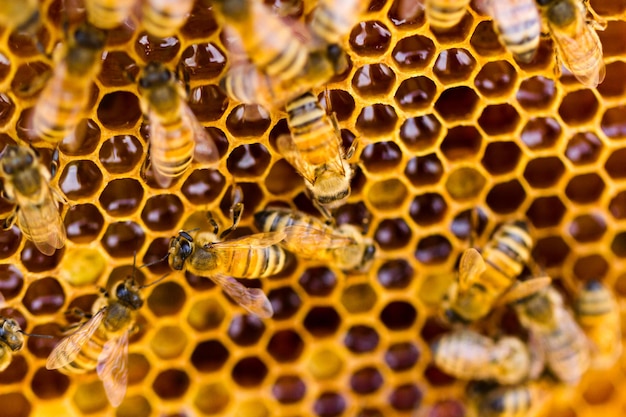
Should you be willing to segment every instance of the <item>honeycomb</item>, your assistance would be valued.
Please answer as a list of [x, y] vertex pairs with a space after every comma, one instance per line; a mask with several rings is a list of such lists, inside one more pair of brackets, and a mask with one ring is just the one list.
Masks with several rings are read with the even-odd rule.
[[[252, 213], [277, 203], [315, 214], [300, 177], [276, 151], [275, 139], [288, 130], [284, 113], [231, 102], [217, 86], [228, 67], [228, 53], [222, 41], [220, 27], [207, 2], [197, 2], [189, 19], [176, 36], [158, 40], [146, 34], [136, 16], [109, 36], [102, 71], [94, 83], [90, 108], [78, 131], [85, 141], [79, 150], [60, 144], [60, 167], [53, 181], [71, 203], [64, 216], [69, 241], [51, 257], [41, 255], [16, 227], [0, 232], [0, 290], [7, 300], [0, 313], [16, 319], [27, 332], [56, 335], [54, 339], [31, 337], [0, 377], [2, 417], [77, 415], [129, 417], [210, 415], [244, 417], [293, 416], [466, 416], [465, 385], [433, 366], [427, 345], [447, 328], [434, 318], [437, 302], [460, 253], [469, 246], [473, 228], [480, 247], [501, 220], [528, 218], [535, 238], [534, 259], [568, 294], [574, 294], [582, 281], [599, 277], [621, 297], [626, 296], [626, 107], [622, 102], [626, 97], [626, 0], [591, 0], [591, 5], [609, 24], [601, 33], [607, 77], [597, 89], [582, 88], [568, 72], [556, 79], [551, 41], [543, 40], [537, 57], [529, 64], [516, 63], [498, 41], [489, 18], [471, 8], [456, 29], [444, 34], [431, 32], [420, 7], [412, 18], [400, 17], [398, 0], [375, 0], [344, 42], [351, 58], [351, 69], [315, 91], [338, 116], [344, 141], [362, 140], [352, 194], [336, 216], [338, 223], [365, 224], [381, 251], [367, 274], [347, 274], [330, 265], [294, 259], [287, 271], [273, 278], [245, 282], [268, 293], [276, 315], [267, 321], [246, 314], [207, 279], [180, 272], [144, 291], [146, 301], [129, 348], [129, 384], [125, 401], [113, 410], [95, 373], [72, 377], [45, 369], [45, 361], [67, 324], [66, 310], [76, 307], [88, 311], [97, 295], [96, 286], [108, 286], [130, 274], [135, 252], [139, 263], [153, 262], [165, 254], [169, 240], [178, 230], [200, 224], [209, 210], [221, 224], [228, 224], [231, 189], [236, 182], [244, 191], [245, 212], [236, 236], [254, 232]], [[218, 144], [221, 158], [217, 167], [194, 166], [168, 190], [140, 177], [147, 139], [135, 85], [126, 77], [151, 60], [163, 61], [173, 68], [180, 63], [190, 76], [190, 106]], [[29, 139], [26, 121], [38, 94], [37, 81], [52, 65], [28, 38], [3, 30], [0, 36], [0, 136], [1, 146]], [[577, 387], [557, 388], [543, 408], [542, 415], [569, 417], [623, 414], [626, 410], [626, 362], [622, 358], [610, 371], [589, 371]], [[38, 36], [47, 49], [63, 37], [63, 20], [84, 18], [82, 9], [61, 0], [43, 0], [43, 25]], [[136, 273], [146, 282], [154, 281], [169, 269], [161, 262]], [[473, 208], [480, 207], [479, 226], [470, 221]], [[13, 207], [2, 199], [0, 212], [7, 215]], [[310, 10], [315, 3], [307, 1], [295, 14]], [[499, 323], [511, 321], [510, 312], [504, 311]], [[47, 161], [51, 152], [35, 142]]]

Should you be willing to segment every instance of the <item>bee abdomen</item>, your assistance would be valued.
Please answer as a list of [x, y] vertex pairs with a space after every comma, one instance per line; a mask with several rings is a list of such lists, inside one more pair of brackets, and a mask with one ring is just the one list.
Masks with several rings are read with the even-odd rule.
[[85, 373], [94, 370], [96, 367], [98, 362], [98, 358], [103, 349], [105, 342], [98, 337], [97, 338], [97, 333], [89, 340], [85, 343], [75, 359], [60, 369], [64, 373], [69, 373], [76, 374]]
[[85, 5], [87, 10], [88, 18], [90, 23], [97, 27], [105, 29], [112, 29], [120, 25], [128, 16], [136, 0], [87, 0]]
[[143, 18], [142, 22], [145, 29], [152, 35], [164, 38], [170, 36], [175, 33], [178, 28], [183, 25], [187, 17], [193, 6], [193, 0], [169, 0], [167, 1], [145, 0], [143, 10]]
[[468, 0], [431, 0], [426, 3], [427, 5], [426, 10], [427, 18], [431, 26], [437, 29], [449, 29], [455, 26], [462, 20], [470, 1]]

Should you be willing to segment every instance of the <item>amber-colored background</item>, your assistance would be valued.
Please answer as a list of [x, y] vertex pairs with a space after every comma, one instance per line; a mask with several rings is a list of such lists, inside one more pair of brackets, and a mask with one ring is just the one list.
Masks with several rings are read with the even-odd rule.
[[[126, 399], [116, 411], [110, 408], [96, 374], [72, 378], [44, 369], [45, 360], [56, 340], [32, 338], [0, 377], [0, 416], [9, 417], [69, 415], [162, 416], [211, 415], [245, 417], [284, 416], [463, 416], [464, 383], [444, 375], [430, 364], [428, 343], [445, 329], [433, 317], [436, 303], [460, 252], [469, 246], [469, 209], [479, 206], [482, 214], [476, 245], [481, 246], [500, 220], [528, 218], [536, 241], [534, 259], [571, 295], [583, 280], [599, 277], [621, 296], [626, 293], [626, 251], [626, 105], [626, 1], [618, 0], [591, 1], [597, 12], [608, 19], [608, 28], [601, 34], [608, 74], [597, 90], [583, 89], [570, 75], [555, 80], [551, 43], [544, 41], [534, 62], [521, 67], [499, 44], [488, 19], [471, 9], [457, 29], [444, 36], [432, 34], [421, 13], [413, 21], [400, 21], [393, 1], [375, 0], [345, 43], [353, 61], [351, 70], [328, 85], [333, 109], [337, 114], [347, 143], [357, 135], [362, 142], [352, 196], [337, 214], [338, 223], [369, 221], [368, 235], [376, 239], [381, 249], [370, 273], [346, 275], [332, 266], [299, 261], [279, 277], [248, 283], [265, 289], [276, 311], [273, 319], [263, 321], [246, 315], [206, 279], [178, 274], [144, 292], [147, 301], [141, 312], [141, 328], [130, 345], [130, 378]], [[3, 314], [18, 318], [29, 332], [58, 335], [67, 322], [64, 311], [74, 306], [89, 310], [96, 288], [127, 276], [135, 250], [141, 264], [164, 254], [170, 237], [181, 228], [202, 225], [208, 209], [225, 225], [233, 180], [245, 189], [245, 214], [238, 235], [253, 232], [252, 213], [275, 201], [315, 213], [304, 193], [303, 183], [272, 145], [278, 134], [286, 132], [285, 113], [267, 113], [229, 101], [216, 85], [227, 68], [227, 57], [213, 13], [198, 3], [178, 37], [159, 40], [147, 37], [136, 18], [130, 22], [138, 30], [118, 29], [110, 37], [102, 73], [96, 81], [87, 121], [81, 128], [86, 142], [76, 153], [62, 143], [60, 171], [54, 181], [72, 203], [65, 216], [69, 242], [51, 258], [40, 255], [15, 227], [0, 234], [0, 289], [8, 301]], [[169, 190], [157, 189], [138, 176], [146, 147], [136, 89], [126, 76], [150, 60], [166, 61], [173, 68], [181, 61], [191, 77], [190, 105], [220, 145], [222, 157], [217, 167], [195, 166]], [[0, 141], [4, 144], [25, 138], [24, 121], [39, 92], [36, 81], [50, 63], [28, 40], [12, 37], [5, 29], [0, 37]], [[619, 362], [611, 372], [589, 372], [577, 388], [557, 389], [547, 405], [551, 417], [618, 416], [626, 412], [625, 367]], [[80, 20], [80, 12], [63, 10], [61, 0], [44, 1], [44, 46], [64, 37], [60, 25], [65, 16]], [[518, 332], [511, 314], [506, 310], [495, 315], [486, 326], [493, 332]], [[144, 274], [147, 281], [157, 279], [168, 267], [159, 264]], [[12, 208], [3, 201], [0, 211], [7, 213]]]

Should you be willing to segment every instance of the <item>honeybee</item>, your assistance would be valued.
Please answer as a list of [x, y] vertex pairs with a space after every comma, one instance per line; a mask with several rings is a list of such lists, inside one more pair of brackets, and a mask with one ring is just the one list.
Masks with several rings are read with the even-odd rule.
[[619, 307], [612, 291], [597, 280], [591, 280], [585, 283], [574, 304], [577, 321], [581, 326], [590, 342], [591, 354], [591, 366], [596, 369], [606, 369], [611, 367], [621, 355], [622, 351], [620, 315]]
[[603, 29], [606, 22], [594, 14], [589, 20], [586, 14], [591, 13], [587, 6], [587, 2], [582, 0], [537, 0], [543, 18], [555, 43], [557, 50], [557, 58], [563, 59], [563, 63], [579, 82], [588, 87], [593, 88], [603, 81], [606, 72], [603, 57], [602, 45], [595, 29]]
[[13, 354], [22, 349], [24, 342], [24, 335], [19, 324], [15, 320], [7, 318], [0, 317], [0, 372], [4, 371], [11, 363]]
[[[177, 178], [184, 174], [194, 159], [199, 162], [212, 163], [219, 159], [219, 153], [215, 144], [198, 121], [185, 100], [185, 91], [175, 75], [160, 62], [151, 62], [144, 68], [142, 76], [139, 80], [139, 88], [142, 110], [147, 116], [150, 128], [150, 161], [156, 182], [162, 187], [166, 188]], [[148, 167], [144, 164], [143, 171]]]
[[367, 6], [367, 2], [360, 0], [346, 0], [342, 1], [334, 0], [320, 0], [316, 8], [313, 12], [309, 27], [312, 34], [328, 44], [340, 44], [344, 37], [359, 20], [361, 14]]
[[87, 12], [87, 20], [93, 25], [102, 29], [112, 29], [122, 24], [128, 17], [137, 0], [85, 0], [85, 5]]
[[426, 17], [431, 27], [432, 28], [437, 31], [446, 31], [457, 25], [462, 19], [471, 0], [425, 0], [425, 11]]
[[350, 195], [350, 182], [353, 174], [352, 168], [348, 162], [355, 152], [358, 141], [354, 141], [350, 149], [345, 153], [342, 147], [340, 128], [334, 114], [327, 115], [315, 96], [310, 93], [306, 93], [287, 104], [286, 109], [288, 114], [287, 121], [292, 135], [282, 135], [278, 137], [276, 144], [281, 154], [300, 174], [304, 178], [306, 186], [310, 193], [314, 203], [327, 218], [331, 217], [329, 211], [343, 204]]
[[15, 29], [21, 32], [32, 34], [34, 36], [36, 30], [39, 26], [39, 4], [38, 0], [24, 0], [19, 2], [12, 0], [0, 0], [0, 25], [4, 27]]
[[486, 8], [488, 12], [493, 18], [498, 30], [501, 41], [519, 62], [529, 63], [533, 58], [538, 47], [541, 33], [541, 21], [535, 0], [508, 0], [504, 1], [496, 0], [487, 0]]
[[25, 146], [11, 146], [6, 147], [4, 153], [0, 159], [0, 175], [3, 179], [4, 197], [17, 205], [11, 216], [4, 220], [3, 228], [9, 228], [17, 221], [19, 227], [24, 235], [33, 242], [39, 251], [44, 254], [50, 256], [58, 249], [63, 248], [66, 237], [66, 231], [58, 209], [58, 203], [66, 200], [55, 190], [49, 185], [51, 174], [40, 162], [34, 150]]
[[[482, 251], [482, 256], [475, 248], [469, 248], [465, 250], [460, 260], [458, 278], [451, 286], [449, 290], [448, 298], [444, 303], [444, 314], [451, 322], [472, 322], [486, 316], [502, 295], [514, 284], [525, 266], [529, 261], [533, 240], [529, 233], [527, 224], [522, 221], [512, 221], [503, 224], [499, 227]], [[515, 295], [526, 295], [546, 286], [551, 280], [546, 277], [539, 277], [524, 282], [516, 286]]]
[[101, 69], [101, 57], [106, 37], [104, 32], [87, 24], [83, 24], [76, 29], [71, 36], [68, 36], [67, 45], [55, 51], [55, 65], [52, 76], [44, 88], [35, 106], [31, 121], [32, 130], [40, 138], [55, 145], [67, 137], [73, 138], [71, 145], [76, 148], [81, 145], [75, 136], [75, 130], [90, 99], [90, 88], [94, 79]]
[[333, 227], [324, 223], [318, 219], [303, 213], [280, 208], [275, 208], [255, 213], [255, 222], [258, 228], [265, 232], [284, 232], [285, 236], [281, 244], [286, 249], [304, 258], [325, 261], [346, 271], [356, 270], [361, 271], [367, 270], [374, 259], [376, 252], [376, 246], [372, 239], [364, 237], [355, 226], [345, 224], [338, 227]]
[[552, 372], [559, 380], [571, 384], [576, 384], [587, 370], [590, 363], [590, 352], [588, 339], [572, 315], [563, 305], [563, 300], [561, 296], [553, 287], [551, 286], [518, 301], [514, 305], [521, 323], [529, 329], [532, 346], [543, 351], [548, 366]]
[[48, 357], [46, 364], [47, 369], [58, 369], [64, 373], [71, 374], [85, 373], [96, 369], [98, 376], [102, 381], [107, 396], [112, 407], [118, 407], [124, 399], [128, 381], [128, 347], [130, 334], [136, 330], [136, 314], [143, 304], [143, 299], [140, 290], [145, 287], [138, 284], [132, 276], [115, 285], [114, 295], [110, 295], [106, 290], [102, 289], [102, 294], [93, 305], [91, 315], [86, 315], [88, 319], [80, 324], [78, 328], [60, 341]]
[[512, 337], [505, 337], [496, 342], [490, 338], [468, 329], [460, 329], [444, 335], [431, 346], [434, 361], [437, 366], [446, 372], [460, 379], [471, 379], [480, 380], [493, 379], [502, 384], [515, 384], [526, 378], [530, 373], [531, 360], [529, 352], [525, 345], [520, 339]]
[[532, 415], [543, 403], [548, 394], [537, 383], [527, 383], [514, 386], [502, 386], [491, 390], [484, 394], [477, 395], [473, 398], [479, 417], [526, 417]]
[[184, 24], [193, 7], [194, 0], [145, 0], [143, 4], [142, 21], [143, 26], [147, 32], [154, 36], [164, 38], [174, 35], [179, 28]]

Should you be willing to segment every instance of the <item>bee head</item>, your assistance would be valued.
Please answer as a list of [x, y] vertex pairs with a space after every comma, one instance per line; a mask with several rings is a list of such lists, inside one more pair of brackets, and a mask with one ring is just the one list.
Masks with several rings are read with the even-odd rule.
[[365, 242], [360, 269], [367, 269], [375, 257], [377, 250], [376, 246], [373, 241], [369, 239], [365, 239]]
[[173, 73], [162, 64], [159, 62], [152, 61], [144, 68], [143, 75], [139, 80], [139, 87], [145, 90], [168, 84], [173, 78]]
[[137, 310], [143, 305], [143, 301], [139, 292], [139, 289], [136, 282], [135, 282], [134, 278], [129, 278], [118, 284], [115, 289], [115, 293], [118, 300], [124, 304], [129, 306], [133, 309]]
[[22, 348], [24, 340], [24, 338], [19, 325], [15, 320], [9, 319], [5, 319], [0, 330], [0, 336], [13, 351], [16, 351]]
[[585, 283], [583, 288], [585, 291], [594, 292], [602, 291], [605, 288], [601, 281], [600, 281], [596, 279], [591, 279], [593, 280], [590, 280]]
[[79, 47], [98, 51], [104, 49], [106, 41], [106, 37], [105, 32], [89, 24], [85, 23], [77, 28], [74, 33], [74, 40], [75, 44], [81, 46]]
[[30, 148], [11, 145], [6, 147], [1, 162], [2, 168], [5, 174], [10, 175], [23, 170], [31, 166], [34, 162], [36, 158], [35, 154]]
[[171, 239], [170, 245], [168, 253], [169, 253], [168, 261], [171, 267], [175, 270], [182, 270], [186, 259], [192, 254], [193, 248], [193, 239], [186, 231], [180, 231], [178, 235]]
[[469, 323], [471, 322], [461, 315], [455, 310], [451, 308], [446, 308], [443, 312], [444, 319], [448, 322], [452, 324], [464, 324], [462, 325], [471, 324]]

